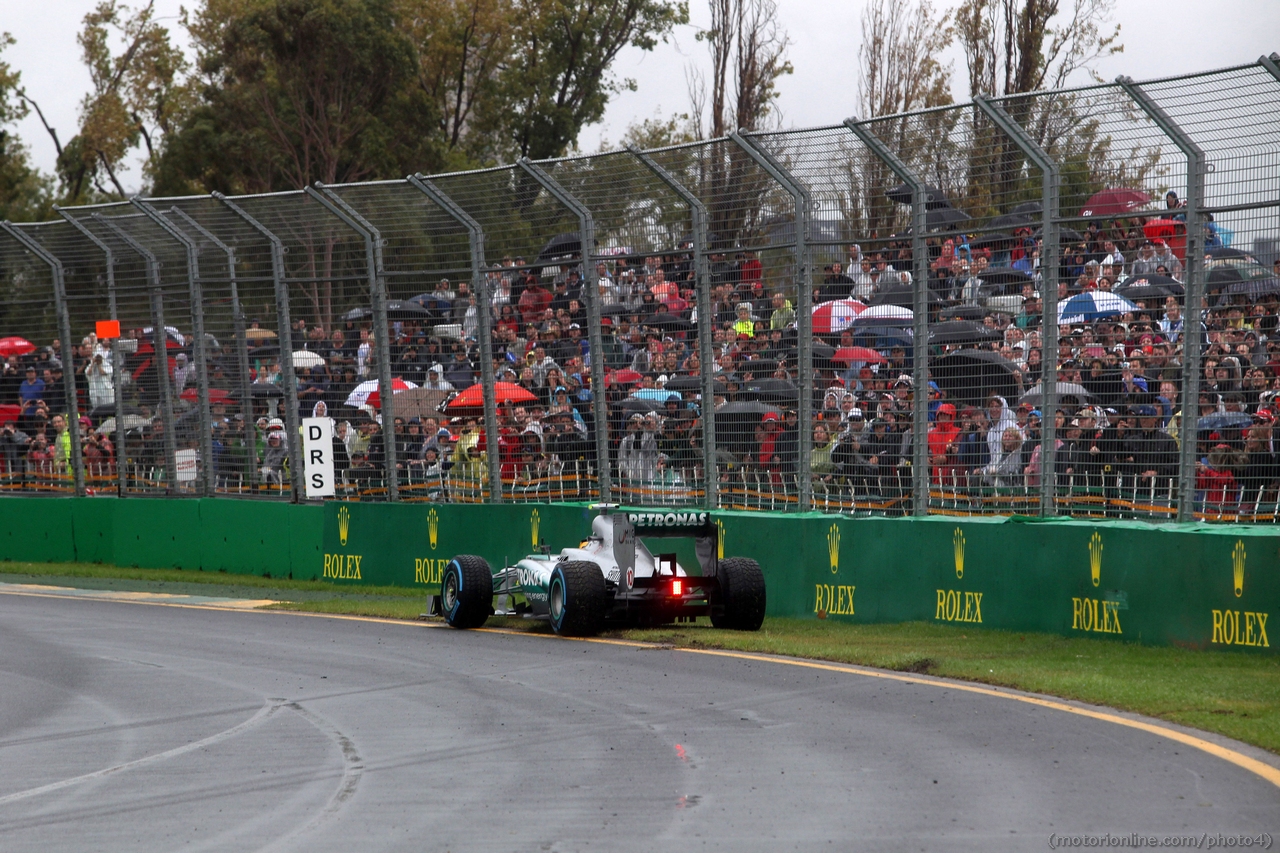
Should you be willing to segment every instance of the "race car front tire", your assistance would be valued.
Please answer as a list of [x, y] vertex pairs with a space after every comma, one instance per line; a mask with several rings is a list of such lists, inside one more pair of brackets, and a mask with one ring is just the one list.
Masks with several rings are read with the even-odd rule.
[[586, 561], [565, 561], [558, 564], [552, 571], [548, 587], [548, 602], [552, 627], [557, 634], [567, 636], [592, 636], [599, 633], [603, 627], [608, 607], [608, 599], [603, 574], [596, 564]]
[[718, 572], [720, 590], [718, 607], [713, 607], [711, 617], [712, 627], [755, 632], [761, 627], [765, 613], [766, 601], [765, 581], [762, 570], [756, 561], [748, 558], [734, 557], [719, 561]]
[[441, 608], [447, 623], [454, 628], [465, 629], [482, 627], [490, 614], [493, 593], [492, 572], [485, 558], [473, 555], [459, 555], [448, 563], [442, 576], [441, 595]]

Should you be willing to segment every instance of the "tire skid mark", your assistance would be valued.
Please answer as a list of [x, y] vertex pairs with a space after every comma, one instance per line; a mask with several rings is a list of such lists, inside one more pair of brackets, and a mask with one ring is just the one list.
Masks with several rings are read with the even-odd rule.
[[197, 741], [159, 753], [77, 776], [0, 797], [0, 806], [81, 784], [189, 753], [240, 735], [265, 721], [287, 704], [282, 700], [270, 700], [249, 719], [231, 728]]
[[302, 836], [311, 832], [337, 813], [351, 800], [362, 777], [365, 767], [354, 742], [329, 720], [295, 701], [284, 703], [283, 707], [300, 715], [337, 745], [342, 755], [343, 773], [337, 789], [320, 812], [309, 820], [280, 836], [270, 843], [258, 849], [263, 852], [282, 850], [293, 846], [293, 842]]

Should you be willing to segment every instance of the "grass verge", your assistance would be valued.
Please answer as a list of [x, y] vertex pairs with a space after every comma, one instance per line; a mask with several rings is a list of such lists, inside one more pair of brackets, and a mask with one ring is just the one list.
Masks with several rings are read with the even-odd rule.
[[[689, 647], [780, 654], [943, 676], [1031, 691], [1127, 710], [1218, 733], [1280, 753], [1280, 657], [1147, 646], [1102, 640], [912, 623], [896, 625], [855, 625], [842, 622], [772, 618], [756, 633], [721, 631], [704, 624], [615, 632], [609, 636]], [[425, 604], [422, 591], [397, 587], [344, 587], [324, 581], [299, 581], [210, 572], [121, 568], [94, 564], [0, 563], [0, 582], [278, 599], [273, 609], [405, 619], [417, 619]], [[494, 618], [489, 626], [540, 632], [550, 630], [544, 621]]]

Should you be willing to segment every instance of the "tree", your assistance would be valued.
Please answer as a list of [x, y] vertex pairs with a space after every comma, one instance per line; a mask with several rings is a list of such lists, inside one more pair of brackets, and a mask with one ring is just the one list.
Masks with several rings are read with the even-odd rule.
[[[12, 70], [9, 64], [0, 59], [0, 219], [23, 221], [42, 218], [48, 214], [52, 200], [48, 180], [40, 175], [30, 164], [28, 151], [19, 138], [8, 129], [28, 114], [28, 105], [22, 96], [20, 72]], [[0, 31], [0, 54], [15, 41], [9, 33]]]
[[706, 43], [711, 59], [710, 82], [696, 69], [689, 71], [689, 88], [694, 117], [710, 138], [716, 138], [736, 129], [760, 130], [769, 116], [776, 116], [777, 81], [783, 76], [792, 73], [793, 68], [786, 56], [791, 39], [778, 23], [778, 10], [773, 0], [710, 0], [711, 26], [697, 34], [698, 40]]
[[160, 184], [168, 191], [190, 189], [253, 192], [293, 189], [319, 181], [334, 183], [403, 175], [408, 168], [430, 168], [437, 160], [424, 150], [433, 142], [430, 105], [414, 93], [415, 52], [408, 38], [397, 30], [389, 0], [209, 0], [188, 23], [198, 54], [202, 80], [199, 104], [165, 152]]
[[[1100, 58], [1122, 52], [1119, 24], [1108, 30], [1116, 0], [1064, 0], [1039, 0], [965, 0], [956, 13], [956, 35], [965, 55], [970, 95], [1005, 99], [1002, 107], [1045, 148], [1078, 158], [1079, 162], [1104, 161], [1111, 140], [1097, 134], [1088, 95], [1053, 98], [1019, 97], [1048, 88], [1062, 89], [1077, 72], [1085, 71], [1098, 80], [1090, 66]], [[991, 126], [983, 115], [974, 110], [969, 177], [972, 196], [984, 198], [990, 212], [1011, 208], [1031, 189], [1022, 152], [1010, 137]], [[1105, 149], [1090, 152], [1100, 144]]]
[[634, 89], [635, 81], [614, 79], [609, 70], [618, 53], [628, 45], [649, 51], [677, 25], [688, 21], [686, 3], [655, 0], [513, 0], [512, 53], [501, 65], [492, 99], [487, 101], [479, 123], [501, 147], [494, 154], [513, 153], [535, 159], [562, 156], [576, 140], [582, 127], [601, 119], [611, 94], [623, 88]]
[[956, 12], [956, 34], [965, 55], [970, 95], [998, 97], [1064, 87], [1079, 70], [1089, 71], [1091, 65], [1100, 58], [1123, 52], [1118, 24], [1108, 33], [1105, 29], [1115, 9], [1115, 0], [1066, 0], [1069, 6], [1064, 17], [1059, 17], [1063, 0], [964, 0]]

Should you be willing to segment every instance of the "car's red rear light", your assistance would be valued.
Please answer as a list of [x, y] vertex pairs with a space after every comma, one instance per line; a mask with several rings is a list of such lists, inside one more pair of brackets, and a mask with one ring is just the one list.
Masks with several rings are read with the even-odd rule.
[[681, 596], [683, 593], [683, 584], [682, 580], [677, 579], [672, 582], [672, 596]]

